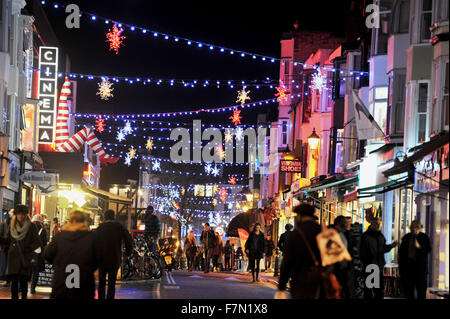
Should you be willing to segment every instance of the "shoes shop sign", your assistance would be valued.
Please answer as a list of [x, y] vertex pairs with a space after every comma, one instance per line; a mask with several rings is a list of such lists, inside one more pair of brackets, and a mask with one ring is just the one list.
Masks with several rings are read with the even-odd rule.
[[301, 173], [302, 171], [302, 162], [299, 160], [287, 160], [284, 159], [280, 160], [280, 170], [281, 172], [294, 173]]

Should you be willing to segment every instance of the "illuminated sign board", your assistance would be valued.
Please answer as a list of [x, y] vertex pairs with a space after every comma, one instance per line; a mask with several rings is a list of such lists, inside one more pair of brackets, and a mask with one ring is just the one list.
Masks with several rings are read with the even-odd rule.
[[302, 171], [302, 162], [299, 160], [280, 160], [280, 170], [281, 172], [294, 173], [301, 173]]
[[38, 96], [40, 103], [38, 121], [38, 144], [53, 144], [55, 137], [55, 130], [57, 110], [57, 84], [58, 62], [58, 48], [54, 47], [39, 47], [39, 69]]

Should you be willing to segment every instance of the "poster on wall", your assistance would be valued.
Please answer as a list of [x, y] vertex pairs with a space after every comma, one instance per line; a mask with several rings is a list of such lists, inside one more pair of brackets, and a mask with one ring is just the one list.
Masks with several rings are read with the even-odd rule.
[[15, 192], [18, 192], [19, 188], [19, 178], [20, 162], [20, 158], [15, 155], [12, 153], [8, 153], [8, 157], [10, 161], [9, 166], [8, 183], [8, 187]]

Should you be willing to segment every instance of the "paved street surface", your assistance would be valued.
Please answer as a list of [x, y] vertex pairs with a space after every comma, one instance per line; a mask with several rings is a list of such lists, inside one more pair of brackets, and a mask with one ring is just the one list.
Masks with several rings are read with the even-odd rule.
[[[244, 299], [248, 298], [257, 299], [272, 299], [274, 295], [276, 286], [271, 281], [262, 281], [258, 283], [251, 283], [251, 274], [221, 273], [211, 273], [206, 274], [198, 271], [191, 272], [183, 271], [174, 271], [171, 273], [165, 273], [161, 280], [155, 280], [140, 282], [126, 282], [118, 284], [116, 290], [116, 298], [119, 299]], [[46, 287], [38, 287], [36, 295], [29, 295], [29, 299], [45, 299], [49, 298], [50, 292], [50, 288]], [[5, 287], [0, 287], [0, 299], [10, 299], [10, 289]]]

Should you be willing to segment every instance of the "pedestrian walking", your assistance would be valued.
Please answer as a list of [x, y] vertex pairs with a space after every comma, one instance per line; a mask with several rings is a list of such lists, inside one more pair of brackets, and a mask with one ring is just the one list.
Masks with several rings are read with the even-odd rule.
[[370, 224], [369, 228], [361, 235], [359, 250], [360, 258], [362, 265], [362, 270], [364, 274], [364, 281], [365, 283], [367, 278], [372, 272], [370, 271], [366, 272], [367, 266], [372, 265], [378, 266], [379, 274], [377, 288], [370, 288], [365, 285], [364, 290], [364, 299], [384, 299], [384, 279], [383, 274], [385, 263], [385, 259], [384, 254], [389, 252], [393, 248], [397, 246], [397, 242], [395, 241], [389, 245], [386, 244], [386, 239], [380, 230], [381, 226], [381, 219], [379, 216], [375, 217], [371, 208], [368, 209], [366, 209], [366, 218]]
[[241, 269], [242, 267], [243, 252], [242, 247], [238, 247], [236, 250], [235, 256], [236, 258], [236, 269]]
[[107, 210], [104, 214], [104, 222], [102, 222], [94, 232], [95, 236], [95, 244], [96, 254], [99, 266], [99, 274], [98, 299], [105, 299], [106, 277], [108, 277], [108, 286], [106, 298], [109, 299], [114, 299], [115, 295], [115, 287], [118, 270], [120, 267], [122, 259], [122, 243], [125, 248], [125, 255], [130, 257], [133, 247], [133, 241], [130, 234], [126, 228], [115, 219], [115, 212], [112, 210]]
[[[350, 288], [350, 278], [351, 262], [346, 260], [339, 262], [334, 265], [334, 273], [341, 287], [341, 291], [340, 295], [341, 295], [343, 299], [350, 299], [352, 295]], [[347, 251], [349, 250], [349, 243], [348, 238], [346, 234], [348, 226], [348, 221], [346, 217], [340, 215], [334, 220], [335, 229], [338, 233]]]
[[417, 219], [410, 224], [410, 232], [403, 237], [399, 249], [399, 270], [401, 280], [405, 293], [407, 299], [415, 299], [415, 292], [417, 292], [417, 298], [422, 300], [426, 298], [427, 281], [426, 279], [428, 271], [428, 255], [431, 250], [430, 239], [426, 234], [422, 232], [423, 226]]
[[231, 241], [227, 240], [224, 249], [225, 268], [226, 271], [232, 271], [231, 264], [233, 248], [230, 244], [230, 242]]
[[29, 211], [27, 206], [19, 204], [15, 206], [13, 213], [15, 215], [11, 218], [9, 233], [7, 238], [1, 238], [0, 244], [8, 247], [7, 265], [6, 274], [11, 281], [11, 299], [19, 299], [19, 291], [20, 289], [22, 299], [27, 299], [28, 289], [28, 282], [31, 276], [33, 260], [33, 251], [42, 245], [39, 237], [37, 228], [31, 221], [29, 217]]
[[[95, 299], [95, 281], [94, 272], [98, 267], [98, 263], [94, 247], [95, 234], [91, 232], [86, 223], [86, 217], [84, 213], [75, 209], [70, 213], [68, 222], [62, 228], [60, 232], [56, 234], [44, 251], [44, 257], [49, 263], [53, 264], [54, 272], [52, 283], [52, 290], [50, 298], [55, 299]], [[74, 286], [67, 286], [67, 282], [74, 283]]]
[[263, 271], [268, 272], [266, 271], [270, 270], [271, 265], [271, 261], [275, 247], [273, 240], [272, 240], [270, 235], [268, 235], [265, 242], [265, 270]]
[[210, 223], [205, 223], [204, 228], [204, 229], [201, 234], [200, 239], [203, 245], [204, 251], [204, 259], [205, 257], [204, 266], [204, 272], [207, 273], [209, 272], [210, 264], [214, 254], [214, 250], [216, 245], [216, 236], [214, 232], [211, 228], [209, 224]]
[[321, 231], [321, 227], [317, 222], [317, 218], [315, 215], [315, 208], [308, 204], [302, 204], [294, 208], [294, 213], [296, 213], [296, 229], [288, 234], [286, 240], [284, 247], [284, 256], [282, 260], [278, 287], [279, 291], [285, 291], [287, 284], [290, 278], [290, 290], [292, 298], [297, 299], [315, 299], [324, 298], [324, 292], [322, 288], [320, 275], [316, 261], [320, 266], [321, 262], [319, 249], [317, 244], [316, 237]]
[[35, 295], [35, 289], [37, 285], [39, 278], [39, 273], [45, 270], [45, 261], [43, 257], [43, 252], [47, 244], [48, 240], [48, 234], [43, 223], [40, 214], [33, 215], [32, 221], [36, 226], [38, 230], [38, 234], [42, 245], [33, 252], [33, 258], [35, 261], [32, 266], [32, 273], [30, 293]]
[[53, 217], [52, 228], [51, 234], [52, 238], [58, 233], [60, 232], [60, 226], [58, 218], [55, 217], [54, 219]]
[[144, 219], [145, 227], [144, 236], [148, 244], [150, 251], [155, 252], [157, 249], [157, 241], [160, 235], [161, 229], [161, 225], [159, 219], [155, 213], [154, 208], [149, 205], [145, 212]]
[[216, 244], [214, 248], [213, 262], [214, 270], [212, 270], [216, 272], [220, 271], [220, 266], [222, 262], [221, 260], [223, 257], [222, 258], [223, 252], [223, 242], [221, 237], [219, 233], [217, 232], [215, 232], [216, 240]]
[[[6, 280], [8, 281], [6, 274], [7, 259], [8, 251], [8, 247], [5, 242], [5, 244], [0, 244], [0, 280]], [[0, 241], [6, 242], [6, 241], [9, 237], [9, 233], [10, 223], [11, 217], [9, 213], [5, 211], [2, 222], [0, 225]]]
[[194, 231], [190, 231], [188, 236], [185, 241], [184, 247], [187, 260], [187, 263], [188, 271], [192, 271], [194, 267], [194, 260], [196, 256], [197, 251], [196, 242], [194, 235]]
[[294, 226], [290, 224], [286, 224], [285, 227], [285, 231], [282, 235], [281, 233], [278, 243], [278, 247], [284, 256], [284, 250], [286, 241], [288, 234], [292, 231], [293, 227]]
[[245, 246], [245, 250], [247, 255], [249, 259], [249, 266], [251, 270], [252, 276], [252, 282], [259, 281], [260, 261], [263, 257], [265, 249], [265, 243], [264, 234], [262, 233], [260, 224], [256, 223], [253, 230], [250, 234], [246, 242]]

